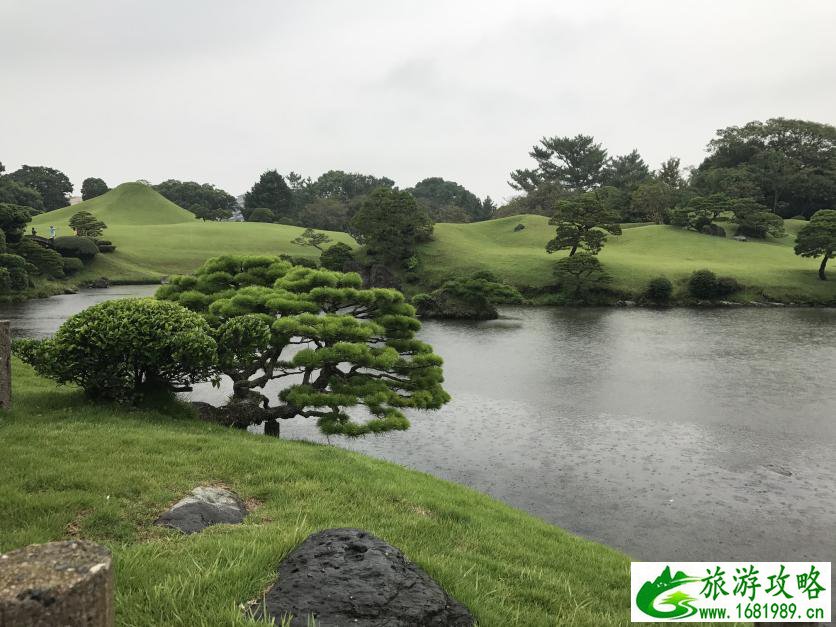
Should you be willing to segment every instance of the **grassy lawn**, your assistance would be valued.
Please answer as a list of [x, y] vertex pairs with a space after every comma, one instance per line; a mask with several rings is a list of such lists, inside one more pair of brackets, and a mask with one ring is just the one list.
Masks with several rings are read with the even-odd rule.
[[[732, 276], [748, 287], [743, 298], [763, 298], [786, 301], [836, 302], [836, 281], [819, 281], [816, 272], [819, 261], [797, 257], [793, 251], [794, 235], [804, 222], [788, 220], [785, 227], [790, 235], [779, 240], [738, 242], [730, 238], [718, 238], [663, 225], [629, 225], [620, 236], [611, 236], [599, 256], [606, 269], [614, 276], [613, 287], [634, 293], [641, 292], [652, 277], [665, 275], [682, 289], [682, 285], [693, 270], [708, 268], [720, 275]], [[552, 269], [558, 254], [548, 255], [544, 245], [555, 233], [544, 216], [524, 215], [471, 224], [436, 224], [434, 241], [423, 247], [421, 252], [428, 283], [438, 283], [448, 276], [488, 269], [515, 285], [541, 287], [552, 282]], [[527, 228], [515, 232], [513, 227], [521, 223]]]
[[[329, 527], [348, 526], [364, 528], [401, 548], [474, 613], [481, 625], [625, 625], [629, 623], [629, 559], [619, 552], [575, 536], [470, 489], [334, 447], [264, 438], [194, 421], [183, 406], [138, 410], [89, 404], [76, 390], [58, 387], [35, 376], [27, 366], [14, 362], [14, 410], [0, 416], [0, 439], [3, 443], [0, 491], [0, 552], [29, 544], [77, 536], [102, 542], [115, 551], [117, 586], [117, 621], [123, 625], [245, 625], [237, 606], [260, 595], [271, 582], [279, 560], [311, 532]], [[191, 537], [151, 525], [156, 516], [197, 484], [226, 484], [246, 499], [261, 503], [241, 526], [218, 526]]]

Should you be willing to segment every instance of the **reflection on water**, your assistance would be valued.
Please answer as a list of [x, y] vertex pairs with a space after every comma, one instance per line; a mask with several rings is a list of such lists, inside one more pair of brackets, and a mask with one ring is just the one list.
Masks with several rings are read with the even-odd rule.
[[[643, 559], [714, 560], [836, 560], [836, 316], [835, 310], [801, 309], [670, 310], [506, 308], [502, 319], [485, 323], [427, 322], [420, 335], [445, 358], [446, 385], [454, 400], [439, 412], [411, 412], [411, 430], [356, 440], [332, 437], [330, 442], [474, 487], [577, 533], [611, 544]], [[71, 305], [60, 298], [35, 302], [47, 323], [31, 320], [17, 326], [39, 332], [67, 313]], [[311, 420], [297, 419], [282, 422], [283, 437], [324, 441]], [[229, 391], [202, 384], [191, 397], [221, 403]]]

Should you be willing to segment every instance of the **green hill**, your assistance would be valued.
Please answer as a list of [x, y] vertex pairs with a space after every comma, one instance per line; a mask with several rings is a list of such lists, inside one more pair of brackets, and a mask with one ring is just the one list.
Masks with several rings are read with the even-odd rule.
[[187, 223], [195, 221], [195, 215], [168, 200], [147, 184], [133, 182], [121, 184], [103, 195], [81, 203], [36, 216], [32, 223], [35, 227], [54, 225], [58, 228], [62, 226], [66, 227], [71, 216], [80, 211], [88, 211], [109, 226], [116, 225], [139, 225]]
[[[665, 225], [626, 225], [621, 236], [611, 236], [599, 257], [606, 268], [614, 277], [614, 287], [635, 294], [641, 292], [652, 277], [663, 275], [681, 286], [694, 270], [708, 268], [721, 275], [731, 276], [747, 286], [745, 297], [792, 301], [836, 302], [836, 281], [819, 281], [815, 272], [819, 261], [797, 257], [793, 251], [795, 236], [804, 221], [786, 220], [787, 236], [779, 239], [739, 242], [730, 238], [717, 238]], [[469, 224], [439, 224], [435, 226], [434, 241], [422, 247], [421, 256], [427, 284], [436, 284], [450, 276], [488, 269], [517, 286], [542, 287], [551, 284], [554, 262], [566, 253], [549, 255], [545, 250], [545, 243], [554, 236], [554, 228], [544, 216], [525, 215]], [[517, 224], [525, 225], [523, 230], [515, 231]]]

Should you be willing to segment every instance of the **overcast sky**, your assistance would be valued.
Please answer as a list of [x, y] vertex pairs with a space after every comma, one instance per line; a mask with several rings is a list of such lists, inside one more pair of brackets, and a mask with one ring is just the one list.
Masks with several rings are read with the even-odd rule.
[[0, 0], [0, 160], [12, 171], [22, 164], [55, 166], [68, 174], [78, 190], [84, 177], [99, 176], [112, 186], [127, 180], [173, 178], [213, 183], [236, 195], [246, 191], [263, 170], [296, 171], [312, 178], [331, 168], [390, 176], [403, 188], [431, 175], [456, 180], [480, 196], [509, 197], [508, 172], [531, 164], [528, 150], [543, 135], [593, 134], [614, 155], [636, 148], [653, 167], [672, 154], [696, 166], [716, 128], [779, 115], [835, 123], [836, 103], [836, 0], [698, 0], [449, 1], [107, 0]]

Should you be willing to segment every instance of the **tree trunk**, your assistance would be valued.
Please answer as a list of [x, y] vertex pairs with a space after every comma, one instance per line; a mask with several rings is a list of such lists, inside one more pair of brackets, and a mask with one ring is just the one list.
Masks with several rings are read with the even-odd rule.
[[830, 256], [831, 251], [827, 251], [823, 257], [821, 264], [819, 268], [818, 273], [820, 280], [826, 280], [825, 270], [827, 262]]
[[578, 247], [578, 243], [575, 243], [572, 247], [569, 254], [570, 257], [574, 255], [576, 252]]
[[280, 437], [280, 424], [278, 419], [274, 419], [265, 421], [264, 426], [264, 434], [270, 436], [276, 437]]

